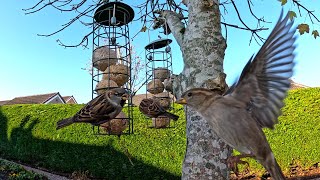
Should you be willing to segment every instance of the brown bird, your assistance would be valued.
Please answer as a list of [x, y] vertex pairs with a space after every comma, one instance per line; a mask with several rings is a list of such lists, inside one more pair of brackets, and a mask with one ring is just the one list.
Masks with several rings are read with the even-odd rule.
[[139, 106], [139, 110], [145, 115], [151, 118], [156, 118], [160, 116], [165, 116], [169, 118], [174, 120], [178, 120], [179, 116], [176, 115], [166, 111], [160, 104], [158, 101], [159, 100], [147, 98], [142, 100]]
[[281, 112], [280, 108], [284, 106], [283, 101], [290, 86], [289, 78], [293, 75], [294, 60], [295, 40], [294, 33], [296, 28], [292, 28], [293, 21], [288, 22], [289, 16], [283, 17], [283, 11], [275, 27], [255, 57], [250, 59], [243, 70], [238, 82], [236, 83], [224, 94], [204, 88], [197, 88], [186, 91], [177, 102], [191, 107], [202, 115], [208, 122], [216, 134], [223, 140], [232, 147], [242, 153], [241, 157], [247, 156], [256, 158], [268, 171], [274, 179], [279, 180], [285, 179], [280, 167], [275, 158], [264, 134], [262, 128], [267, 127], [273, 129], [274, 125], [279, 121], [277, 119]]
[[90, 123], [93, 125], [99, 125], [113, 119], [114, 118], [120, 113], [125, 103], [129, 96], [126, 90], [122, 88], [115, 88], [110, 90], [109, 90], [93, 99], [89, 102], [79, 111], [72, 117], [66, 119], [60, 120], [57, 124], [57, 130], [66, 126], [70, 125], [74, 123]]

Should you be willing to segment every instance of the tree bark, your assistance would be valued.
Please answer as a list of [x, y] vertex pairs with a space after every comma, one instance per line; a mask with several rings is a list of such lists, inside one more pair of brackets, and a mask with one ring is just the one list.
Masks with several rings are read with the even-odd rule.
[[[188, 25], [185, 27], [178, 14], [170, 11], [165, 11], [161, 14], [165, 19], [179, 45], [182, 52], [184, 63], [184, 68], [181, 74], [175, 80], [174, 85], [176, 96], [180, 97], [183, 92], [191, 88], [200, 87], [204, 87], [212, 89], [217, 88], [223, 91], [226, 89], [225, 76], [223, 72], [223, 64], [224, 54], [226, 47], [226, 43], [221, 33], [220, 16], [219, 6], [216, 1], [208, 0], [183, 0], [188, 9]], [[196, 112], [189, 108], [185, 108], [187, 123], [186, 132], [187, 130], [187, 146], [183, 166], [182, 175], [182, 179], [228, 179], [229, 175], [226, 160], [231, 153], [231, 148], [216, 136], [209, 126], [205, 119], [199, 116]]]

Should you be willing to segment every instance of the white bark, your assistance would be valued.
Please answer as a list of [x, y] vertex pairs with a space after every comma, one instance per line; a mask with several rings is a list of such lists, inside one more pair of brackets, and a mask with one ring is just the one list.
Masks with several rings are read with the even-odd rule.
[[[186, 28], [182, 30], [184, 26], [175, 13], [166, 11], [162, 14], [166, 19], [168, 24], [182, 51], [184, 63], [184, 68], [182, 73], [175, 79], [174, 86], [178, 97], [185, 91], [191, 88], [197, 87], [218, 88], [222, 90], [226, 90], [225, 75], [223, 72], [223, 64], [224, 54], [226, 47], [226, 43], [221, 33], [220, 20], [220, 13], [218, 4], [208, 0], [183, 0], [188, 8], [188, 24]], [[186, 108], [187, 126], [187, 146], [186, 153], [183, 165], [182, 179], [228, 179], [229, 175], [226, 163], [226, 159], [231, 153], [231, 149], [214, 134], [206, 121], [202, 117], [198, 116], [196, 112]]]
[[174, 12], [165, 10], [167, 11], [165, 11], [162, 12], [162, 16], [169, 21], [167, 21], [168, 26], [174, 28], [170, 30], [176, 40], [180, 48], [183, 40], [183, 34], [185, 30], [185, 26], [184, 25], [181, 21], [182, 17], [178, 14]]

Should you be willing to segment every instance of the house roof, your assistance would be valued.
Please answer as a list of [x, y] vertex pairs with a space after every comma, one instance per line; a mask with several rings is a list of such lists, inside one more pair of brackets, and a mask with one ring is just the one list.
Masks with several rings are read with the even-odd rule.
[[62, 97], [66, 103], [70, 101], [71, 100], [73, 100], [76, 104], [77, 102], [73, 96], [64, 96]]
[[4, 105], [11, 100], [3, 100], [5, 101], [0, 101], [0, 106], [3, 105]]
[[55, 93], [44, 94], [28, 96], [21, 97], [17, 97], [7, 102], [6, 105], [19, 104], [40, 104], [44, 103], [49, 100], [53, 97], [60, 94], [57, 92]]
[[[132, 99], [132, 104], [136, 105], [134, 106], [139, 106], [141, 102], [145, 97], [146, 99], [146, 94], [137, 94], [133, 96]], [[149, 93], [147, 93], [147, 98], [151, 98], [155, 95]], [[175, 97], [171, 94], [169, 93], [170, 98], [174, 99], [175, 101]]]
[[294, 82], [291, 78], [290, 80], [289, 80], [291, 84], [290, 87], [291, 91], [293, 89], [305, 88], [309, 88], [309, 86], [308, 86]]
[[[140, 102], [145, 98], [146, 98], [146, 94], [137, 94], [133, 96], [132, 99], [132, 104], [137, 105], [135, 106], [139, 106]], [[147, 95], [147, 99], [148, 98], [152, 97], [152, 95], [148, 93]]]

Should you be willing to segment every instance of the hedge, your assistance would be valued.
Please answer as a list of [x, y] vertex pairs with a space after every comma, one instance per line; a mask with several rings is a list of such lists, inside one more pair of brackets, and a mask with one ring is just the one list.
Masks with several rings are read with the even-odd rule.
[[[177, 114], [181, 116], [173, 128], [157, 129], [147, 128], [147, 121], [135, 106], [134, 111], [134, 135], [123, 135], [120, 139], [116, 136], [101, 136], [93, 134], [91, 125], [85, 124], [75, 124], [60, 130], [55, 130], [56, 122], [61, 119], [71, 116], [79, 110], [83, 105], [56, 105], [13, 105], [0, 107], [0, 157], [8, 159], [18, 160], [55, 171], [69, 173], [76, 171], [88, 171], [91, 176], [100, 178], [115, 179], [140, 179], [144, 178], [153, 179], [180, 179], [183, 160], [186, 146], [185, 119], [182, 106], [177, 105]], [[288, 97], [285, 101], [286, 105], [283, 109], [283, 114], [279, 119], [279, 123], [274, 130], [265, 130], [268, 139], [279, 163], [285, 172], [289, 170], [292, 162], [306, 169], [320, 160], [319, 138], [320, 134], [320, 88], [309, 88], [290, 91]], [[251, 172], [262, 172], [265, 170], [253, 160], [249, 160]]]

